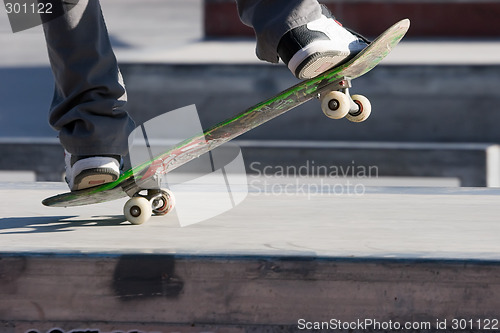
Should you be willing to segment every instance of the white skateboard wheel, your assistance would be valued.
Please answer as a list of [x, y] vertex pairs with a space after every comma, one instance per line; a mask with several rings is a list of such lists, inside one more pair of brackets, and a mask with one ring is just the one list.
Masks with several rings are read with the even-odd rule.
[[332, 91], [324, 95], [321, 99], [321, 106], [322, 110], [326, 116], [332, 119], [340, 119], [344, 117], [349, 113], [350, 107], [350, 102], [349, 97], [345, 94], [339, 91]]
[[350, 98], [360, 107], [358, 111], [354, 113], [348, 113], [346, 116], [347, 119], [352, 122], [362, 122], [364, 121], [370, 116], [371, 112], [371, 104], [369, 100], [365, 96], [361, 95], [354, 95]]
[[163, 189], [165, 190], [161, 190], [159, 197], [155, 197], [153, 200], [153, 213], [156, 215], [165, 215], [174, 209], [175, 205], [175, 198], [172, 191], [171, 191], [167, 189]]
[[124, 214], [126, 219], [130, 222], [135, 225], [139, 225], [144, 223], [151, 217], [152, 213], [152, 207], [150, 202], [146, 198], [142, 197], [133, 197], [127, 201], [124, 207]]

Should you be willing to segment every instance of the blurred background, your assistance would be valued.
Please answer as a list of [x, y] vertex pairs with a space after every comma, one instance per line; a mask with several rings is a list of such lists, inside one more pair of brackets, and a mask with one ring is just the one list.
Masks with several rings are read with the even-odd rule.
[[[408, 35], [381, 65], [353, 83], [352, 93], [361, 93], [370, 99], [373, 109], [371, 118], [359, 125], [345, 120], [330, 120], [324, 116], [317, 101], [310, 102], [242, 136], [237, 142], [242, 148], [248, 172], [257, 171], [247, 167], [256, 161], [261, 166], [301, 166], [310, 164], [342, 167], [355, 166], [376, 167], [377, 174], [362, 181], [368, 185], [387, 186], [500, 186], [500, 105], [500, 1], [450, 0], [431, 1], [411, 0], [339, 0], [323, 1], [343, 24], [369, 37], [375, 37], [398, 20], [409, 17], [412, 24]], [[289, 87], [298, 82], [284, 66], [260, 62], [255, 56], [253, 32], [239, 21], [234, 0], [101, 0], [110, 35], [128, 90], [128, 110], [139, 124], [171, 110], [193, 104], [197, 107], [204, 128], [215, 124]], [[64, 167], [62, 152], [54, 132], [47, 122], [53, 86], [42, 29], [38, 27], [13, 34], [5, 10], [0, 12], [0, 181], [61, 181]]]

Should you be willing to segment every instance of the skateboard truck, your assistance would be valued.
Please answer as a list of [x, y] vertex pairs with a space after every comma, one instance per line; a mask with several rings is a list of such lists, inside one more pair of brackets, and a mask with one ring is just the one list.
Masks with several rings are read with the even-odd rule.
[[148, 220], [151, 215], [159, 216], [164, 215], [173, 210], [175, 203], [175, 198], [173, 194], [170, 190], [160, 188], [161, 184], [160, 178], [156, 175], [137, 185], [124, 190], [130, 198], [124, 206], [123, 212], [127, 220], [133, 224], [141, 224]]
[[127, 220], [133, 224], [142, 224], [150, 218], [152, 214], [159, 216], [164, 215], [173, 210], [175, 203], [175, 198], [172, 192], [167, 189], [148, 189], [146, 194], [142, 194], [138, 192], [125, 203], [123, 210], [124, 214]]
[[325, 92], [318, 93], [318, 97], [321, 102], [321, 108], [326, 116], [333, 119], [340, 119], [345, 117], [352, 122], [361, 122], [367, 119], [371, 112], [371, 104], [365, 96], [359, 95], [350, 96], [349, 90], [352, 86], [351, 81], [352, 79], [348, 77], [342, 77], [342, 78], [333, 82], [325, 88]]

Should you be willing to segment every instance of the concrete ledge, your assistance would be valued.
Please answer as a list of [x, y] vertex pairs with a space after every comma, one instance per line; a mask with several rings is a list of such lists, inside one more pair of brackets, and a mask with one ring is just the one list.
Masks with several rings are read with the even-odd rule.
[[[500, 264], [496, 262], [480, 262], [416, 260], [359, 260], [346, 258], [225, 256], [211, 257], [168, 255], [121, 255], [117, 256], [97, 255], [5, 255], [0, 255], [0, 333], [21, 333], [31, 330], [47, 332], [56, 327], [63, 331], [79, 330], [106, 331], [110, 329], [172, 332], [176, 329], [185, 332], [299, 332], [299, 323], [338, 320], [345, 322], [354, 322], [375, 319], [381, 324], [394, 323], [419, 325], [426, 332], [452, 332], [452, 320], [459, 318], [497, 318], [500, 295]], [[448, 324], [448, 330], [437, 330], [437, 320]], [[374, 326], [354, 331], [379, 332], [383, 331]], [[467, 332], [480, 332], [477, 326]]]
[[[463, 189], [366, 188], [365, 194], [295, 193], [251, 192], [241, 204], [222, 214], [188, 227], [180, 227], [175, 212], [166, 216], [154, 217], [144, 225], [134, 226], [126, 223], [121, 215], [122, 200], [84, 207], [58, 208], [43, 207], [39, 202], [45, 197], [65, 191], [62, 183], [0, 184], [0, 333], [50, 332], [54, 329], [79, 332], [299, 332], [298, 319], [321, 322], [336, 319], [345, 322], [375, 318], [379, 322], [448, 322], [448, 330], [437, 330], [436, 326], [413, 332], [453, 332], [452, 319], [497, 319], [500, 303], [500, 254], [498, 212], [499, 189]], [[195, 203], [200, 212], [210, 208], [209, 200], [199, 200]], [[359, 329], [352, 332], [383, 332], [392, 330]], [[483, 332], [476, 325], [467, 332]], [[218, 192], [204, 192], [209, 199]]]
[[63, 180], [63, 174], [65, 170], [64, 161], [64, 151], [57, 139], [39, 138], [0, 138], [0, 156], [3, 156], [0, 160], [0, 171], [33, 171], [37, 181], [59, 181]]
[[[496, 65], [382, 65], [353, 82], [351, 93], [360, 93], [368, 97], [372, 104], [372, 114], [370, 120], [361, 124], [329, 120], [321, 111], [319, 102], [311, 101], [266, 124], [247, 133], [242, 139], [256, 140], [372, 141], [389, 142], [500, 142], [500, 134], [496, 124], [500, 123], [500, 114], [497, 110], [500, 100], [497, 88], [500, 84], [500, 66]], [[197, 106], [201, 122], [204, 128], [215, 124], [298, 83], [285, 66], [233, 64], [229, 65], [193, 64], [186, 65], [164, 64], [122, 64], [122, 69], [129, 96], [128, 108], [137, 123], [142, 123], [166, 112], [192, 104]]]
[[[247, 173], [255, 175], [270, 176], [331, 177], [332, 172], [336, 173], [334, 178], [423, 177], [458, 178], [461, 186], [468, 187], [500, 187], [500, 146], [493, 144], [419, 143], [349, 142], [289, 141], [246, 141], [238, 140], [233, 142], [242, 148]], [[9, 171], [29, 170], [34, 171], [39, 181], [60, 181], [63, 177], [64, 168], [63, 151], [59, 144], [53, 140], [41, 141], [37, 139], [26, 139], [22, 140], [8, 139], [0, 140], [0, 154], [4, 157], [0, 162], [0, 170]], [[371, 173], [359, 175], [360, 168]], [[303, 173], [299, 175], [289, 174], [291, 170]], [[33, 165], [32, 158], [36, 158], [37, 163]]]
[[[302, 172], [307, 176], [324, 176], [328, 177], [328, 173], [332, 173], [337, 177], [342, 177], [341, 173], [346, 173], [345, 177], [363, 178], [392, 177], [431, 177], [458, 178], [462, 187], [500, 187], [500, 146], [492, 144], [456, 144], [434, 143], [393, 143], [359, 142], [267, 142], [263, 141], [243, 142], [237, 141], [242, 149], [248, 173], [277, 176], [273, 173], [289, 172], [290, 168], [294, 172]], [[291, 175], [297, 177], [301, 175]]]
[[[467, 161], [462, 161], [456, 148], [444, 147], [453, 151], [452, 163], [439, 162], [440, 168], [420, 167], [422, 161], [443, 161], [438, 150], [423, 148], [403, 148], [398, 154], [378, 155], [376, 148], [370, 148], [371, 165], [385, 166], [379, 171], [395, 174], [418, 175], [426, 174], [440, 176], [444, 173], [461, 179], [463, 186], [481, 186], [497, 184], [494, 152], [496, 148], [488, 148], [490, 143], [499, 142], [500, 137], [496, 123], [500, 123], [500, 115], [497, 111], [500, 99], [497, 89], [500, 84], [500, 65], [383, 65], [354, 82], [353, 93], [361, 92], [372, 100], [373, 110], [370, 120], [361, 124], [355, 124], [344, 121], [331, 121], [324, 117], [317, 102], [312, 101], [244, 135], [241, 139], [258, 142], [269, 141], [360, 142], [361, 146], [367, 142], [450, 143], [477, 143], [484, 146], [466, 150]], [[296, 83], [289, 71], [282, 66], [233, 64], [234, 65], [192, 64], [151, 64], [123, 64], [122, 68], [129, 93], [129, 111], [139, 124], [164, 113], [191, 104], [197, 104], [202, 126], [206, 128], [249, 107]], [[63, 155], [56, 139], [46, 140], [35, 138], [29, 139], [2, 140], [0, 149], [3, 154], [0, 163], [0, 170], [34, 170], [38, 180], [60, 181], [63, 170]], [[353, 155], [347, 147], [341, 154], [335, 149], [329, 152], [341, 160], [327, 163], [350, 163], [355, 156], [356, 161], [366, 161], [360, 147], [360, 156]], [[304, 162], [304, 157], [319, 160], [318, 152], [307, 155], [305, 149], [299, 149], [303, 155], [297, 160], [299, 154], [292, 149], [286, 150], [293, 158], [283, 158], [291, 165]], [[265, 150], [255, 153], [249, 148], [249, 161], [259, 161]], [[474, 177], [466, 176], [466, 170], [474, 170]], [[399, 150], [394, 148], [378, 151], [394, 152]], [[450, 164], [452, 168], [444, 172]]]
[[[500, 62], [483, 64], [475, 63], [489, 59], [500, 52], [499, 43], [483, 44], [455, 44], [436, 50], [428, 43], [412, 43], [406, 47], [397, 48], [384, 65], [380, 66], [353, 83], [352, 93], [360, 93], [368, 97], [372, 103], [373, 109], [371, 118], [363, 124], [355, 124], [345, 121], [330, 121], [322, 114], [318, 101], [311, 101], [264, 125], [246, 134], [244, 139], [255, 140], [373, 141], [388, 142], [500, 142], [500, 134], [496, 124], [500, 123], [500, 114], [497, 110], [500, 103], [500, 95], [497, 88], [500, 84]], [[211, 126], [289, 87], [298, 82], [285, 67], [260, 64], [124, 63], [121, 66], [128, 92], [128, 109], [138, 124], [170, 111], [193, 104], [197, 106], [203, 128]], [[3, 109], [8, 114], [22, 114], [21, 118], [6, 119], [0, 123], [0, 133], [4, 136], [19, 136], [55, 137], [55, 132], [48, 126], [45, 111], [51, 101], [34, 97], [27, 107], [6, 88]], [[433, 53], [433, 56], [419, 58], [426, 64], [414, 65], [402, 64], [406, 58], [410, 61], [420, 53]], [[450, 60], [447, 54], [463, 54], [453, 60], [453, 64], [431, 65], [432, 59]], [[36, 70], [34, 75], [44, 75], [35, 82], [45, 82], [50, 79], [49, 71]], [[51, 87], [46, 84], [30, 86], [37, 91], [45, 90], [46, 97], [51, 95]], [[489, 57], [477, 59], [471, 54], [476, 47]], [[4, 74], [14, 77], [16, 70], [8, 71]], [[463, 62], [468, 56], [474, 64]], [[228, 52], [231, 48], [229, 43], [224, 50]], [[4, 87], [11, 87], [7, 81]], [[21, 73], [29, 74], [27, 69]]]
[[[433, 2], [429, 1], [373, 0], [358, 1], [334, 0], [320, 1], [326, 4], [336, 17], [349, 27], [367, 36], [376, 36], [397, 21], [406, 18], [410, 18], [412, 26], [408, 34], [409, 37], [500, 37], [500, 22], [496, 19], [500, 13], [500, 1], [443, 1]], [[250, 36], [254, 34], [252, 29], [244, 25], [239, 19], [234, 1], [226, 0], [204, 0], [204, 29], [206, 37]], [[464, 24], [463, 14], [467, 12], [467, 24]], [[372, 13], [378, 13], [375, 18]]]

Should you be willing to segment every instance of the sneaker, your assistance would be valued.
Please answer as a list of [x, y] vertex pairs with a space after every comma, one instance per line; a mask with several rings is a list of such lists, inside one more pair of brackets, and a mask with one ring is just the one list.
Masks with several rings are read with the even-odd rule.
[[315, 77], [328, 70], [343, 63], [353, 57], [371, 43], [365, 38], [360, 35], [345, 28], [336, 20], [326, 7], [322, 6], [322, 17], [307, 24], [293, 29], [286, 33], [281, 39], [278, 46], [278, 54], [283, 61], [297, 78], [302, 79], [307, 79]]
[[100, 185], [114, 181], [120, 176], [121, 157], [116, 155], [94, 156], [79, 156], [71, 155], [69, 152], [65, 151], [66, 177], [66, 181], [68, 184], [71, 191], [80, 190]]

